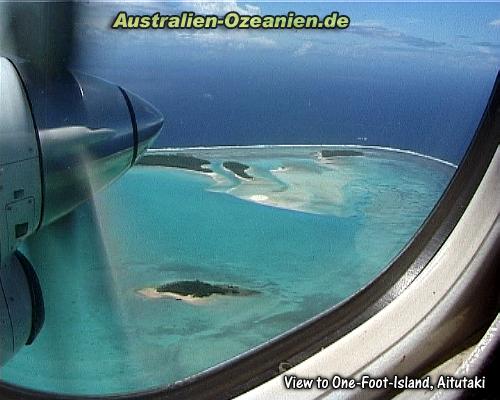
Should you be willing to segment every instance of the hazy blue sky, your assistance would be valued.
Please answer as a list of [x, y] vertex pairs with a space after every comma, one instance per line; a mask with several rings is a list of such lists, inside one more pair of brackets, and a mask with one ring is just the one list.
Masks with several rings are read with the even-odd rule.
[[[121, 84], [153, 102], [166, 115], [167, 125], [156, 145], [162, 146], [274, 143], [350, 143], [387, 145], [413, 149], [455, 161], [461, 157], [478, 122], [500, 65], [500, 3], [442, 3], [240, 2], [230, 1], [215, 3], [202, 2], [148, 3], [85, 3], [80, 8], [78, 35], [81, 45], [77, 67]], [[324, 15], [336, 10], [351, 17], [351, 26], [343, 31], [230, 31], [222, 29], [207, 31], [173, 30], [114, 31], [109, 28], [119, 9], [134, 14], [175, 14], [189, 10], [205, 14], [223, 14], [230, 10], [253, 14], [281, 14], [289, 12]]]
[[228, 31], [221, 29], [213, 31], [141, 31], [127, 32], [127, 47], [136, 44], [150, 46], [150, 50], [181, 48], [189, 41], [190, 51], [206, 53], [205, 57], [213, 57], [212, 49], [221, 52], [220, 56], [243, 51], [253, 56], [264, 55], [265, 49], [276, 53], [291, 52], [290, 56], [315, 56], [323, 58], [336, 56], [365, 60], [401, 58], [421, 62], [432, 61], [437, 65], [454, 62], [447, 67], [498, 68], [500, 57], [500, 3], [447, 3], [425, 2], [412, 3], [310, 2], [200, 2], [158, 2], [89, 4], [82, 6], [81, 23], [93, 29], [85, 30], [85, 40], [89, 41], [93, 33], [97, 40], [114, 40], [124, 32], [110, 34], [109, 26], [117, 10], [124, 10], [131, 14], [152, 13], [158, 11], [169, 14], [190, 10], [205, 14], [223, 14], [231, 9], [252, 14], [282, 14], [288, 11], [294, 11], [298, 13], [325, 15], [333, 11], [338, 11], [351, 17], [351, 27], [344, 31], [289, 31], [273, 32], [260, 30], [243, 32]]

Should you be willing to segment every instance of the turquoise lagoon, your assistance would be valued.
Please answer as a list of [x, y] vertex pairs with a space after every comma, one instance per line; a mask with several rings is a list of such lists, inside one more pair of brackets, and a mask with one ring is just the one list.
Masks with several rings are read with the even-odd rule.
[[[373, 148], [356, 148], [365, 154], [360, 157], [338, 157], [328, 160], [318, 158], [319, 146], [274, 146], [270, 147], [197, 149], [174, 150], [211, 160], [212, 175], [171, 168], [138, 166], [62, 220], [46, 228], [26, 243], [24, 250], [36, 268], [43, 288], [46, 306], [45, 326], [34, 344], [25, 348], [0, 371], [3, 380], [36, 389], [75, 394], [101, 394], [136, 391], [170, 384], [214, 366], [290, 329], [352, 295], [380, 273], [416, 232], [443, 192], [455, 170], [452, 165], [412, 153]], [[136, 290], [170, 281], [193, 279], [216, 283], [228, 283], [260, 291], [259, 295], [248, 297], [219, 297], [198, 305], [167, 299], [143, 298]], [[256, 179], [244, 181], [222, 167], [222, 161], [237, 161], [251, 166], [248, 172]]]

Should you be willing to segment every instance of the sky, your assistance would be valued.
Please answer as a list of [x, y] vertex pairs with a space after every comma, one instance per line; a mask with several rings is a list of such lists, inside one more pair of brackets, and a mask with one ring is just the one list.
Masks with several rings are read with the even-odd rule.
[[291, 31], [274, 32], [264, 31], [242, 32], [228, 31], [221, 29], [207, 32], [183, 31], [129, 31], [122, 36], [127, 36], [127, 46], [136, 44], [173, 50], [183, 50], [190, 53], [204, 52], [206, 57], [216, 57], [215, 52], [225, 55], [231, 54], [235, 57], [240, 50], [253, 53], [251, 57], [266, 56], [265, 50], [275, 53], [290, 52], [295, 58], [316, 55], [371, 60], [375, 57], [382, 61], [404, 58], [408, 61], [422, 63], [431, 61], [438, 66], [453, 63], [458, 67], [481, 69], [498, 68], [500, 60], [500, 3], [411, 3], [283, 2], [256, 2], [248, 3], [232, 1], [214, 3], [205, 1], [191, 2], [164, 2], [86, 3], [82, 5], [80, 22], [87, 42], [114, 39], [118, 36], [110, 31], [109, 26], [118, 9], [133, 14], [144, 14], [159, 11], [164, 14], [173, 14], [185, 11], [195, 11], [202, 14], [221, 14], [233, 10], [249, 14], [282, 14], [289, 11], [306, 14], [325, 15], [335, 11], [351, 16], [351, 26], [345, 31]]
[[[75, 68], [107, 79], [135, 92], [155, 105], [165, 115], [166, 125], [155, 147], [267, 144], [368, 144], [390, 146], [414, 150], [459, 163], [477, 126], [500, 66], [500, 3], [417, 2], [413, 3], [373, 2], [251, 2], [230, 0], [225, 2], [81, 2], [77, 19], [77, 39]], [[109, 28], [117, 12], [122, 10], [130, 14], [178, 14], [183, 11], [222, 15], [232, 10], [247, 14], [283, 14], [289, 11], [322, 16], [337, 11], [350, 17], [351, 25], [345, 30], [232, 31], [221, 29], [208, 31], [142, 30], [115, 31]]]
[[179, 31], [127, 31], [127, 46], [135, 44], [160, 46], [167, 49], [180, 49], [188, 43], [192, 51], [206, 52], [208, 57], [212, 51], [221, 51], [221, 56], [244, 50], [256, 56], [260, 53], [264, 56], [265, 49], [276, 53], [287, 52], [296, 57], [329, 55], [362, 60], [404, 58], [410, 61], [432, 61], [437, 65], [453, 62], [456, 66], [480, 69], [498, 68], [500, 61], [500, 3], [415, 2], [411, 3], [377, 2], [238, 2], [234, 1], [216, 2], [198, 1], [199, 2], [154, 2], [86, 3], [82, 8], [80, 21], [87, 37], [94, 32], [94, 40], [113, 39], [117, 36], [110, 33], [109, 26], [113, 17], [119, 9], [132, 14], [144, 14], [159, 11], [165, 14], [173, 14], [185, 11], [193, 11], [203, 14], [222, 14], [234, 10], [249, 14], [282, 14], [292, 10], [297, 13], [325, 15], [335, 11], [351, 16], [351, 26], [345, 31], [290, 31], [274, 32], [264, 31], [242, 32], [228, 31], [221, 29], [207, 32]]

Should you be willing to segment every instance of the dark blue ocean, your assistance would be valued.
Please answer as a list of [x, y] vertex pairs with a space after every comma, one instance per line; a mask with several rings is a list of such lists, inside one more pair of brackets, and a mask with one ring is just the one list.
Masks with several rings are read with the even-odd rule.
[[284, 58], [270, 51], [261, 53], [231, 52], [209, 56], [205, 54], [197, 56], [189, 46], [170, 48], [149, 47], [144, 44], [127, 46], [127, 51], [109, 49], [98, 57], [82, 56], [77, 68], [115, 82], [138, 94], [155, 105], [165, 116], [166, 124], [154, 147], [274, 144], [344, 144], [377, 145], [416, 151], [458, 164], [468, 146], [481, 118], [495, 79], [495, 73], [488, 69], [477, 73], [420, 62], [377, 61], [378, 66], [367, 65], [350, 60], [336, 61], [316, 57]]

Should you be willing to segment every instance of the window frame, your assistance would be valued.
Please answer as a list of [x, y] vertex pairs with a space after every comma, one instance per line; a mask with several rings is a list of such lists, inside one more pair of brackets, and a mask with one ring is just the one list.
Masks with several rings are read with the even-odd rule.
[[51, 399], [55, 400], [100, 399], [130, 400], [141, 399], [147, 400], [172, 399], [230, 399], [253, 389], [307, 359], [361, 325], [390, 303], [409, 287], [441, 247], [457, 224], [477, 189], [500, 143], [500, 73], [497, 74], [493, 89], [478, 127], [465, 155], [446, 190], [430, 214], [410, 241], [384, 270], [367, 285], [347, 299], [294, 328], [244, 353], [193, 376], [167, 386], [126, 394], [87, 396], [58, 394], [37, 391], [5, 382], [0, 380], [0, 398], [7, 400], [25, 399], [30, 400]]

